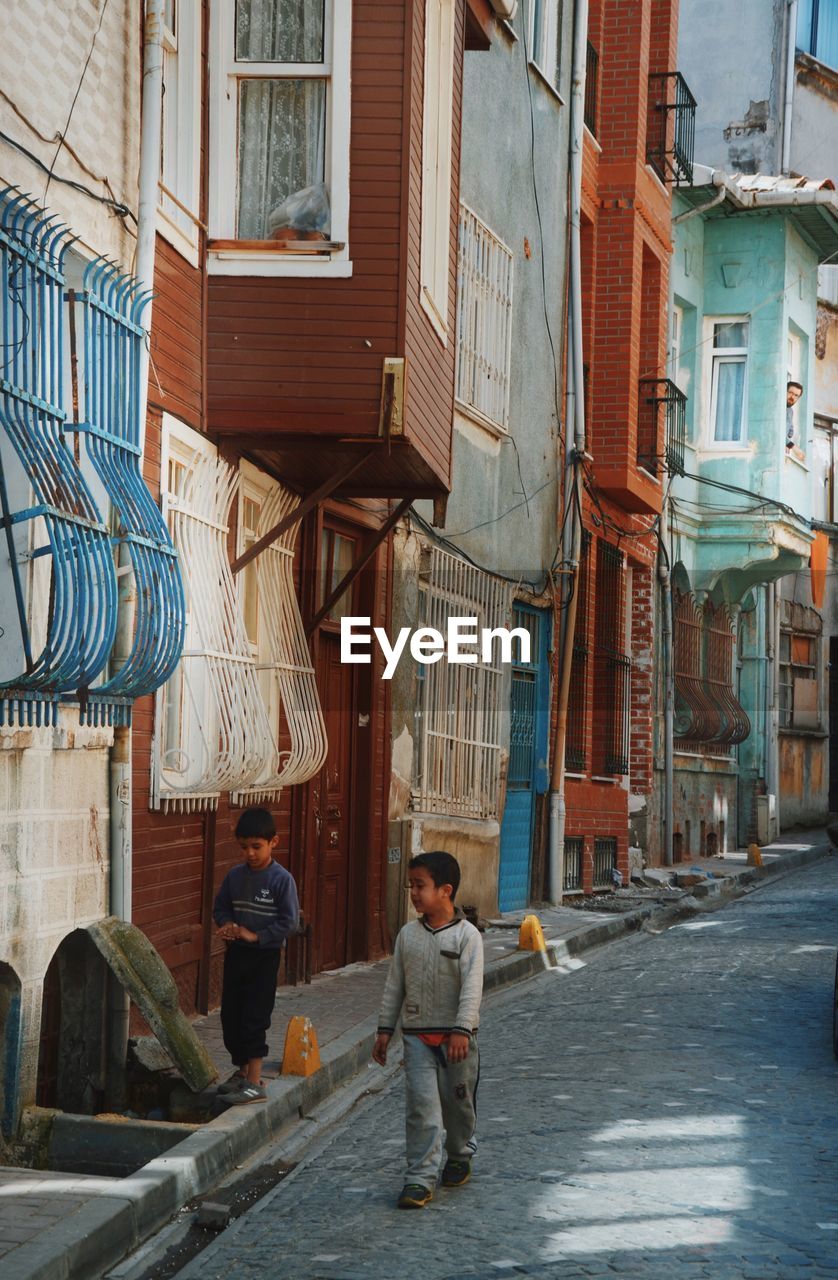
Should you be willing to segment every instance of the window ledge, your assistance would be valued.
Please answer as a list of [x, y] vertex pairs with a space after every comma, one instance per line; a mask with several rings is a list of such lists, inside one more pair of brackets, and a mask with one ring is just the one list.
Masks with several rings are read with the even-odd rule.
[[345, 249], [335, 254], [319, 253], [296, 253], [274, 248], [262, 250], [210, 247], [207, 257], [209, 274], [217, 275], [268, 277], [317, 277], [348, 278], [353, 275], [353, 263], [346, 255]]
[[536, 76], [543, 86], [556, 101], [561, 106], [565, 106], [565, 100], [536, 61], [529, 60], [529, 68]]
[[779, 726], [779, 734], [783, 736], [799, 737], [820, 740], [825, 740], [830, 736], [828, 731], [818, 728], [806, 728], [791, 726]]
[[455, 408], [461, 415], [480, 427], [495, 438], [503, 440], [509, 437], [509, 432], [507, 428], [490, 419], [473, 406], [455, 396]]
[[805, 472], [808, 473], [810, 469], [805, 459], [805, 455], [798, 458], [793, 450], [786, 450], [786, 462], [794, 463], [795, 465]]
[[602, 147], [596, 136], [587, 124], [583, 124], [584, 135], [596, 152], [602, 154]]
[[158, 205], [156, 230], [191, 266], [198, 268], [200, 261], [197, 231], [191, 236], [169, 218], [166, 211]]

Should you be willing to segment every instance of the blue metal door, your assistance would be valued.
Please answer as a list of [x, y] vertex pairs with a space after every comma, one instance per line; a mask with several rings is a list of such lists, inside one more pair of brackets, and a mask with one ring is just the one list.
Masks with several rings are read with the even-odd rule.
[[531, 637], [529, 662], [522, 662], [520, 644], [516, 641], [513, 653], [517, 660], [513, 664], [511, 682], [510, 725], [510, 750], [506, 801], [501, 828], [498, 897], [500, 911], [515, 910], [528, 905], [530, 886], [530, 873], [535, 820], [535, 797], [547, 788], [547, 743], [549, 676], [547, 659], [549, 638], [549, 614], [518, 603], [514, 609], [513, 627], [526, 629]]

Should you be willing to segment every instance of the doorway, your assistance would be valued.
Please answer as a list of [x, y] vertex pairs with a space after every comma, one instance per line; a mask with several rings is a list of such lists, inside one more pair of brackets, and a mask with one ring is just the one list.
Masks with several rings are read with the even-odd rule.
[[513, 627], [525, 629], [530, 635], [529, 661], [523, 662], [520, 642], [516, 639], [514, 644], [510, 699], [510, 745], [506, 802], [501, 826], [498, 901], [500, 911], [512, 911], [526, 906], [529, 900], [532, 856], [536, 817], [536, 796], [545, 792], [548, 784], [547, 755], [549, 696], [548, 648], [550, 623], [548, 613], [520, 603], [513, 608]]

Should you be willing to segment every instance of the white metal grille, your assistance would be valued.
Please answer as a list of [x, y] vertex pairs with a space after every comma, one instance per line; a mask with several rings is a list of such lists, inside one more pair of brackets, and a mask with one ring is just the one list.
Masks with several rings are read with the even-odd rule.
[[[253, 803], [277, 798], [282, 787], [307, 781], [323, 767], [327, 752], [327, 736], [308, 644], [293, 583], [294, 546], [299, 526], [297, 522], [255, 559], [264, 643], [260, 642], [258, 663], [266, 705], [281, 707], [283, 736], [278, 754], [246, 790], [235, 798]], [[262, 537], [296, 508], [300, 498], [278, 484], [262, 504], [257, 537]]]
[[187, 598], [187, 638], [179, 668], [158, 696], [151, 800], [155, 807], [187, 811], [216, 806], [220, 792], [241, 790], [262, 773], [269, 758], [274, 774], [278, 767], [278, 752], [262, 694], [227, 553], [228, 516], [240, 475], [217, 456], [195, 451], [187, 467], [181, 466], [175, 490], [167, 498], [170, 529], [180, 558]]
[[[504, 669], [499, 663], [468, 665], [453, 664], [444, 659], [432, 665], [422, 666], [417, 729], [418, 763], [414, 807], [420, 811], [483, 818], [497, 818], [501, 755], [500, 729]], [[425, 604], [423, 623], [445, 634], [449, 617], [476, 617], [477, 629], [509, 626], [512, 606], [512, 585], [489, 575], [437, 547], [430, 548], [430, 573], [423, 592]], [[493, 654], [500, 652], [495, 644]]]
[[457, 365], [456, 392], [458, 400], [496, 425], [507, 429], [509, 416], [513, 263], [513, 252], [465, 205], [461, 203], [459, 224]]

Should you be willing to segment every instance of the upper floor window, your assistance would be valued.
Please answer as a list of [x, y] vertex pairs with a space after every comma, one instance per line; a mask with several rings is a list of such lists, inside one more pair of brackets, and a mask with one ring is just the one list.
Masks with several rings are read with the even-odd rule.
[[480, 418], [504, 429], [508, 428], [511, 351], [513, 256], [509, 248], [465, 205], [460, 206], [459, 229], [456, 397]]
[[529, 0], [529, 7], [527, 37], [527, 53], [530, 62], [534, 63], [551, 85], [558, 88], [560, 71], [558, 41], [559, 19], [559, 0]]
[[201, 95], [200, 90], [201, 40], [201, 6], [186, 0], [165, 0], [163, 19], [163, 85], [161, 159], [159, 185], [158, 229], [193, 265], [197, 266], [200, 198]]
[[422, 209], [420, 263], [422, 305], [443, 342], [447, 341], [449, 279], [452, 164], [454, 23], [455, 14], [453, 0], [426, 0], [423, 117]]
[[279, 274], [348, 273], [351, 3], [347, 0], [220, 0], [213, 8], [213, 92], [211, 116], [212, 170], [210, 222], [212, 269], [229, 273]]
[[748, 319], [711, 320], [712, 328], [710, 406], [710, 442], [719, 445], [741, 446], [745, 444], [745, 416], [749, 330]]
[[800, 0], [798, 11], [797, 38], [797, 47], [833, 68], [838, 68], [838, 0]]

